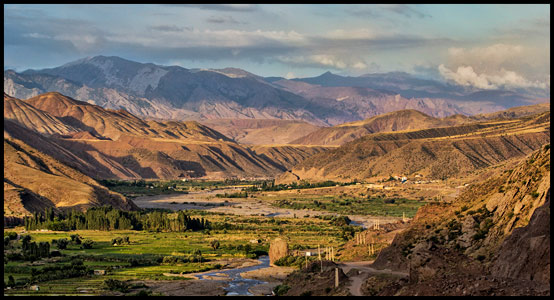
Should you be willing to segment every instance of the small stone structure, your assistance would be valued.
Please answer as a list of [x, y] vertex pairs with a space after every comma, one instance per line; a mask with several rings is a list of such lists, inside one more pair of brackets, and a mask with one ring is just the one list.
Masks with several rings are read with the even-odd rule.
[[274, 262], [279, 259], [288, 255], [289, 252], [288, 243], [284, 238], [278, 237], [277, 238], [273, 240], [270, 244], [269, 252], [270, 264], [270, 265], [274, 265]]
[[105, 275], [105, 270], [94, 270], [94, 275]]

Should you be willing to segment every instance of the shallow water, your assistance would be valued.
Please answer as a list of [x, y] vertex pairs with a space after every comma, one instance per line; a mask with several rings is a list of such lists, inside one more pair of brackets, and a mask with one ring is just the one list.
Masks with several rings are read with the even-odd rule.
[[225, 290], [228, 291], [226, 295], [230, 296], [239, 295], [253, 295], [247, 290], [255, 285], [267, 283], [259, 280], [242, 278], [241, 273], [250, 271], [269, 267], [269, 256], [261, 256], [258, 260], [261, 264], [254, 266], [225, 270], [216, 271], [208, 273], [197, 275], [193, 275], [201, 280], [206, 280], [205, 276], [218, 276], [215, 274], [224, 274], [228, 275], [230, 280], [229, 285]]

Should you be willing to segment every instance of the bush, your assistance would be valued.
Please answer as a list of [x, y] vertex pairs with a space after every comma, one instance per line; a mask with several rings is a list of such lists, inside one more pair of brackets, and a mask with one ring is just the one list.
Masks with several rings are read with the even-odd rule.
[[290, 290], [290, 287], [287, 285], [277, 285], [273, 290], [274, 294], [277, 296], [281, 296], [283, 295]]
[[162, 263], [165, 264], [173, 265], [181, 262], [181, 261], [178, 257], [174, 256], [166, 256], [162, 258]]
[[127, 283], [119, 280], [111, 279], [108, 279], [104, 280], [104, 285], [108, 290], [115, 291], [119, 291], [124, 293], [127, 292], [129, 287]]
[[52, 245], [56, 245], [58, 249], [62, 250], [67, 248], [67, 246], [69, 243], [70, 242], [66, 239], [59, 239], [57, 240], [52, 240]]
[[17, 239], [17, 233], [15, 232], [4, 232], [4, 237], [8, 237], [10, 240], [14, 240]]
[[92, 249], [93, 247], [94, 242], [91, 240], [86, 240], [82, 242], [82, 248], [85, 249]]
[[71, 240], [71, 242], [78, 245], [79, 244], [81, 244], [81, 237], [79, 235], [75, 234], [70, 236]]

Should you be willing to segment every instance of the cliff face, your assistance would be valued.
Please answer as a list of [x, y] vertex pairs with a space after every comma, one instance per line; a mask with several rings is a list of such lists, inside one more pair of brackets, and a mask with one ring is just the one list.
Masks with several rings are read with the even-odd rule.
[[524, 227], [514, 229], [513, 233], [501, 245], [490, 268], [491, 273], [495, 276], [513, 278], [523, 278], [548, 284], [550, 283], [550, 192], [549, 188], [546, 197], [546, 202], [540, 208], [536, 209], [528, 225]]
[[[411, 273], [411, 281], [395, 288], [391, 287], [401, 294], [410, 294], [418, 289], [425, 290], [424, 286], [438, 282], [435, 290], [426, 289], [427, 294], [461, 294], [462, 290], [474, 295], [522, 293], [535, 294], [549, 293], [550, 269], [550, 144], [546, 145], [524, 158], [511, 169], [509, 164], [497, 167], [496, 175], [478, 184], [471, 186], [452, 203], [429, 204], [419, 210], [410, 227], [396, 237], [390, 247], [386, 248], [380, 253], [373, 266], [382, 269], [402, 270]], [[490, 292], [470, 288], [473, 284], [482, 279], [481, 288], [485, 285], [490, 287]], [[522, 285], [519, 293], [517, 285]], [[408, 285], [413, 290], [409, 293]]]

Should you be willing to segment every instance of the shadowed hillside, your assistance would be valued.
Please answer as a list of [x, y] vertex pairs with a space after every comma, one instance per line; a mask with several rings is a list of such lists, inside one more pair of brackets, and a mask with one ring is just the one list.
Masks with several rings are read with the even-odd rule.
[[[22, 140], [38, 150], [51, 156], [95, 178], [207, 178], [218, 179], [234, 177], [249, 178], [269, 178], [277, 175], [311, 154], [320, 152], [310, 148], [285, 152], [281, 155], [270, 156], [260, 155], [248, 148], [238, 144], [217, 131], [193, 121], [182, 122], [170, 121], [145, 121], [123, 110], [114, 111], [64, 96], [54, 92], [36, 96], [27, 100], [17, 107], [31, 108], [53, 118], [69, 128], [75, 128], [74, 132], [61, 131], [50, 136], [36, 134], [32, 131], [18, 130], [16, 124], [9, 124], [6, 130], [13, 136]], [[27, 126], [34, 131], [34, 122]], [[13, 103], [17, 100], [7, 100]]]
[[[22, 216], [51, 207], [58, 209], [85, 209], [92, 206], [110, 205], [124, 210], [137, 209], [135, 205], [121, 195], [110, 191], [96, 182], [95, 180], [26, 144], [22, 141], [4, 132], [4, 216]], [[14, 127], [10, 122], [5, 120], [4, 127]], [[26, 130], [20, 127], [20, 131]]]

